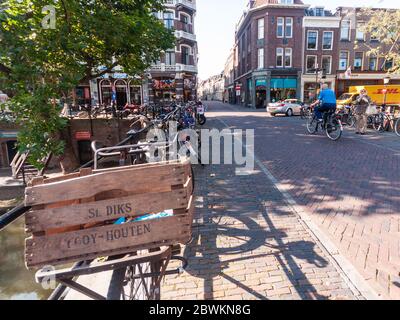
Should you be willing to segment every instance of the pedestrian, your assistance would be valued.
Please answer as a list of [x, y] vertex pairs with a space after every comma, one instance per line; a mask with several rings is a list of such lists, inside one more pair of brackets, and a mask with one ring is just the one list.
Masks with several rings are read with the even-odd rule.
[[367, 124], [367, 116], [366, 112], [368, 107], [371, 103], [371, 99], [368, 95], [366, 90], [362, 89], [360, 92], [359, 96], [354, 102], [355, 108], [354, 106], [354, 111], [356, 118], [356, 134], [364, 135], [366, 134]]

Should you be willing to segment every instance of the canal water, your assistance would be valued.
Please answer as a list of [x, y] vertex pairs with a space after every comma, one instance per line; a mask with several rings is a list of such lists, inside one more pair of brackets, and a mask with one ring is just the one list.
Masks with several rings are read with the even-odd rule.
[[51, 291], [43, 289], [40, 285], [36, 283], [34, 277], [36, 271], [28, 271], [25, 266], [24, 259], [24, 244], [25, 240], [24, 223], [24, 218], [22, 217], [1, 231], [0, 232], [0, 247], [1, 251], [0, 256], [0, 300], [10, 299], [17, 300], [32, 300], [47, 299], [51, 292]]

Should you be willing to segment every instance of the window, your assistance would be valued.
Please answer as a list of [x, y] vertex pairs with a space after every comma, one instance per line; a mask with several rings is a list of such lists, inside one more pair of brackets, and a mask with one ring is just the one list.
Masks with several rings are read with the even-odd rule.
[[341, 40], [350, 40], [350, 24], [351, 24], [350, 20], [344, 20], [343, 22], [342, 20], [341, 31]]
[[279, 38], [283, 38], [284, 36], [284, 18], [280, 17], [278, 17], [277, 20], [277, 37]]
[[333, 46], [333, 31], [327, 31], [323, 32], [323, 50], [332, 50]]
[[364, 26], [365, 26], [364, 22], [357, 22], [356, 36], [356, 40], [360, 41], [364, 41], [365, 39], [365, 34], [363, 30]]
[[277, 48], [276, 51], [276, 66], [279, 67], [283, 67], [283, 48]]
[[264, 39], [265, 34], [264, 25], [264, 18], [260, 19], [258, 19], [258, 37], [259, 41], [260, 39]]
[[168, 50], [167, 52], [166, 50], [165, 57], [165, 64], [168, 65], [175, 65], [175, 50]]
[[172, 12], [164, 12], [163, 16], [164, 22], [164, 24], [166, 28], [170, 29], [174, 27], [174, 13]]
[[315, 70], [317, 66], [317, 56], [307, 56], [306, 59], [306, 73], [311, 74], [316, 72]]
[[369, 70], [372, 71], [376, 71], [377, 69], [377, 57], [372, 55], [369, 58]]
[[354, 70], [357, 71], [362, 71], [363, 61], [363, 52], [355, 52], [354, 65]]
[[324, 8], [320, 7], [316, 8], [315, 9], [315, 15], [318, 16], [322, 16], [326, 15], [324, 13]]
[[370, 40], [373, 41], [378, 41], [378, 30], [377, 28], [373, 28], [371, 31]]
[[339, 60], [339, 70], [346, 70], [348, 67], [349, 53], [346, 51], [340, 51]]
[[181, 47], [182, 60], [182, 64], [187, 65], [191, 64], [189, 62], [189, 55], [190, 54], [189, 51], [190, 51], [188, 47], [184, 46]]
[[292, 48], [285, 48], [285, 67], [289, 67], [288, 68], [292, 67]]
[[259, 50], [258, 48], [258, 69], [263, 69], [264, 67], [264, 48], [260, 48]]
[[293, 18], [286, 18], [285, 21], [286, 22], [285, 27], [285, 37], [288, 38], [292, 38], [293, 32]]
[[385, 62], [384, 66], [384, 70], [387, 71], [391, 69], [392, 67], [393, 69], [393, 60], [391, 59], [386, 59]]
[[280, 0], [279, 3], [282, 4], [293, 4], [293, 0]]
[[331, 74], [332, 70], [332, 57], [330, 56], [323, 56], [322, 59], [322, 68], [324, 73], [327, 74]]
[[317, 49], [318, 31], [308, 31], [307, 34], [307, 50], [317, 50]]

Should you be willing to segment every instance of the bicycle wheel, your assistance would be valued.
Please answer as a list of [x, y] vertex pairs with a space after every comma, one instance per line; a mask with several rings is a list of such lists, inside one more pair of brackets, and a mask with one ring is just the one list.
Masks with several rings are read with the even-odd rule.
[[355, 117], [353, 115], [349, 115], [346, 122], [349, 127], [355, 127], [356, 121]]
[[396, 135], [400, 137], [400, 118], [398, 118], [395, 123], [395, 131]]
[[384, 118], [380, 115], [375, 115], [373, 118], [373, 126], [374, 130], [379, 131], [377, 132], [382, 132], [384, 129]]
[[317, 127], [318, 125], [317, 120], [315, 116], [307, 118], [307, 120], [306, 124], [307, 130], [309, 134], [315, 134], [317, 131]]
[[342, 126], [341, 121], [335, 118], [334, 119], [330, 118], [332, 119], [328, 119], [326, 127], [326, 134], [329, 139], [333, 141], [336, 141], [340, 139], [342, 135], [343, 131], [343, 127]]

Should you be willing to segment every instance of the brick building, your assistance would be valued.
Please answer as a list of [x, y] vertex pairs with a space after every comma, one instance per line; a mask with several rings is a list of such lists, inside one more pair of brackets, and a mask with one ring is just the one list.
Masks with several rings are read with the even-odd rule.
[[157, 102], [169, 101], [175, 99], [187, 101], [196, 98], [197, 75], [198, 71], [197, 66], [198, 54], [197, 43], [194, 26], [196, 11], [196, 0], [168, 0], [164, 3], [165, 11], [157, 13], [157, 17], [164, 22], [166, 28], [173, 29], [176, 37], [176, 45], [169, 50], [153, 65], [143, 75], [133, 76], [125, 74], [121, 68], [115, 68], [113, 73], [80, 85], [75, 91], [75, 98], [76, 104], [111, 104], [113, 92], [115, 91], [117, 106], [124, 106], [127, 102], [138, 105]]
[[[340, 36], [337, 49], [339, 56], [339, 63], [337, 73], [337, 91], [339, 95], [348, 91], [349, 86], [368, 85], [384, 85], [383, 80], [387, 75], [387, 71], [391, 66], [390, 61], [386, 61], [382, 58], [367, 55], [367, 52], [370, 50], [368, 46], [375, 47], [383, 45], [370, 35], [362, 32], [360, 28], [365, 22], [367, 18], [360, 16], [360, 8], [338, 7], [336, 14], [340, 19]], [[391, 78], [391, 84], [400, 84], [400, 76], [394, 74], [390, 76]], [[346, 79], [345, 72], [350, 65], [352, 70], [352, 74], [349, 79]]]
[[[247, 7], [236, 28], [234, 51], [233, 55], [234, 59], [235, 81], [234, 86], [236, 97], [233, 102], [248, 107], [264, 108], [267, 103], [288, 98], [296, 98], [306, 101], [313, 99], [319, 87], [319, 82], [325, 82], [340, 95], [349, 91], [349, 86], [366, 85], [382, 85], [392, 63], [381, 58], [368, 55], [369, 47], [377, 47], [380, 43], [359, 29], [369, 18], [360, 16], [360, 8], [339, 7], [335, 12], [331, 12], [320, 6], [313, 8], [299, 0], [250, 0]], [[400, 75], [391, 74], [390, 84], [400, 84]], [[350, 77], [344, 75], [350, 66], [352, 73]], [[225, 90], [229, 90], [227, 84]]]
[[237, 55], [238, 60], [235, 75], [236, 86], [241, 88], [239, 103], [245, 106], [264, 107], [267, 102], [279, 100], [283, 98], [301, 98], [302, 52], [302, 33], [303, 19], [305, 15], [305, 10], [310, 6], [303, 4], [302, 0], [259, 0], [250, 2], [247, 9], [237, 27], [236, 33]]
[[306, 10], [306, 15], [303, 19], [303, 73], [301, 81], [301, 94], [300, 99], [307, 102], [313, 99], [317, 91], [319, 82], [323, 81], [329, 85], [335, 91], [336, 77], [336, 71], [338, 68], [338, 51], [337, 49], [339, 40], [340, 18], [336, 16], [322, 7], [314, 7]]

